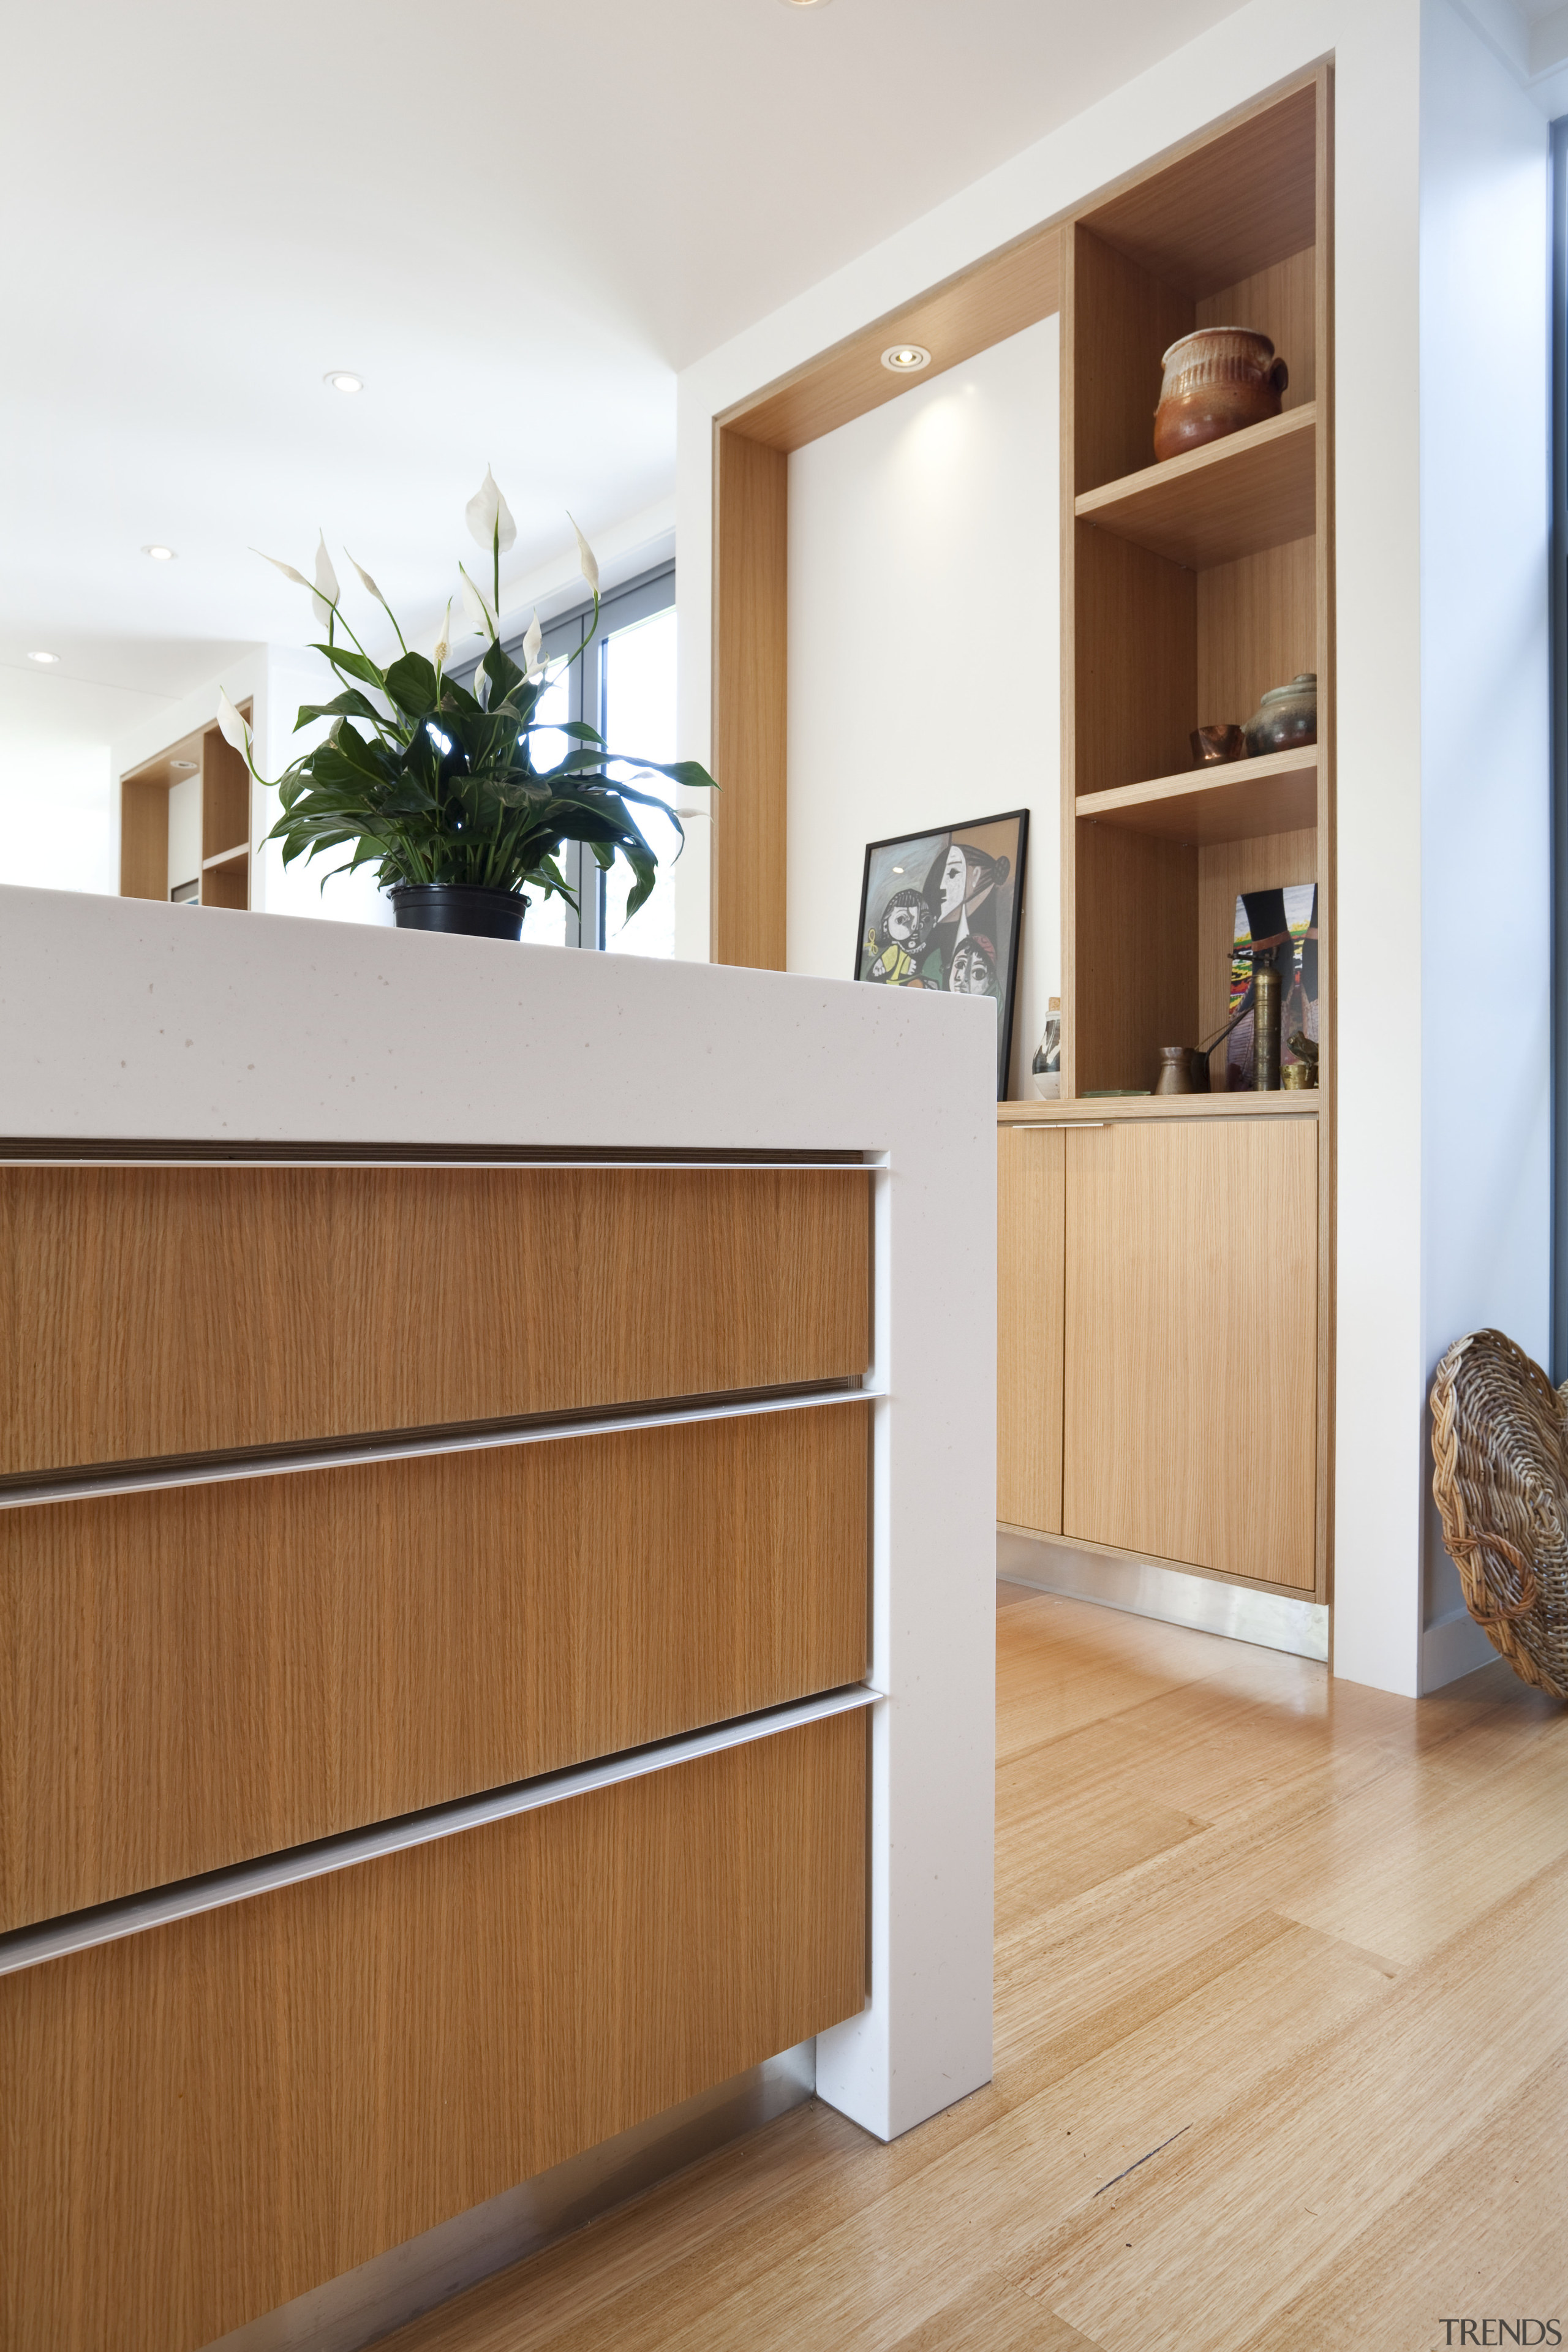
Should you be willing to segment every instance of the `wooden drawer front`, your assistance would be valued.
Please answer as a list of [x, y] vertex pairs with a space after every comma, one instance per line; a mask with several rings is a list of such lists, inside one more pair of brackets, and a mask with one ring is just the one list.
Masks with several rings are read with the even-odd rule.
[[865, 1719], [854, 1712], [0, 1979], [0, 2077], [6, 2084], [7, 2129], [0, 2135], [0, 2338], [8, 2352], [185, 2352], [861, 2009], [865, 1988]]
[[738, 1171], [618, 1170], [44, 1168], [0, 1169], [0, 1475], [417, 1428], [859, 1375], [869, 1350], [868, 1178], [863, 1171]]
[[998, 1434], [997, 1519], [1011, 1525], [1059, 1535], [1062, 1522], [1063, 1236], [1066, 1135], [1058, 1129], [1003, 1127], [998, 1135]]
[[1068, 1134], [1064, 1532], [1074, 1537], [1308, 1591], [1314, 1588], [1318, 1236], [1316, 1121], [1243, 1118], [1107, 1127]]
[[0, 1929], [13, 1927], [858, 1681], [866, 1670], [869, 1404], [844, 1404], [0, 1511], [0, 1632], [6, 1704], [0, 1707]]

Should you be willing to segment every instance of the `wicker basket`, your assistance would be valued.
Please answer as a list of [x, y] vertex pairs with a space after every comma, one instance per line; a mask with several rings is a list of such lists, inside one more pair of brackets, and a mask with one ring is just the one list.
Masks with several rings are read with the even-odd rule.
[[1568, 1382], [1557, 1392], [1537, 1365], [1500, 1332], [1486, 1328], [1454, 1342], [1438, 1366], [1432, 1388], [1434, 1490], [1447, 1548], [1457, 1565], [1469, 1612], [1523, 1680], [1560, 1699], [1568, 1699]]

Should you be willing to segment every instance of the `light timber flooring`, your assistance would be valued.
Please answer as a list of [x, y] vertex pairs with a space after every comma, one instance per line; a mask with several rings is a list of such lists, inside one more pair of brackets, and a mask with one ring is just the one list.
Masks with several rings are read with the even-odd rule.
[[1418, 1705], [1337, 1681], [1314, 1664], [1070, 1601], [1000, 1588], [995, 2074], [993, 2084], [887, 2147], [816, 2102], [387, 2339], [396, 2352], [1420, 2352], [1445, 2342], [1444, 2317], [1568, 2318], [1568, 1712], [1523, 1687], [1500, 1661]]

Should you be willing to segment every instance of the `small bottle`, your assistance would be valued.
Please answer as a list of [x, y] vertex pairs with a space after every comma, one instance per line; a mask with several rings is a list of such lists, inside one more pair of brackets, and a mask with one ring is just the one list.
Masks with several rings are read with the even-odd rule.
[[1032, 1064], [1032, 1074], [1037, 1096], [1045, 1099], [1058, 1099], [1060, 1093], [1060, 1000], [1057, 995], [1048, 999], [1047, 1019], [1042, 1037]]
[[1259, 961], [1254, 970], [1254, 1053], [1253, 1090], [1261, 1092], [1280, 1090], [1280, 1028], [1281, 993], [1279, 974], [1271, 961]]

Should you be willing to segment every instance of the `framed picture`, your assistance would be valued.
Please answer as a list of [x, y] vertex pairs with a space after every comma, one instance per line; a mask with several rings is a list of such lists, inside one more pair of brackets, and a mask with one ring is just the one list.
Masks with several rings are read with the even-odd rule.
[[991, 997], [997, 1002], [997, 1100], [1005, 1099], [1011, 1048], [1028, 811], [1018, 811], [872, 843], [867, 846], [860, 907], [855, 978], [868, 983]]

